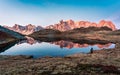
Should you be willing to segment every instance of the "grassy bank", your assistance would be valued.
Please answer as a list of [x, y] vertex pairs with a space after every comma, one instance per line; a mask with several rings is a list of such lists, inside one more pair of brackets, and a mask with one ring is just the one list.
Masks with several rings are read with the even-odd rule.
[[109, 50], [103, 49], [104, 50], [93, 51], [93, 53], [83, 54], [79, 53], [77, 54], [71, 55], [64, 57], [46, 57], [35, 59], [32, 58], [32, 56], [0, 56], [0, 74], [3, 75], [9, 74], [10, 75], [67, 75], [65, 74], [74, 75], [107, 75], [119, 75], [120, 73], [120, 44], [118, 44], [120, 43], [116, 44], [116, 48], [112, 49], [107, 49]]

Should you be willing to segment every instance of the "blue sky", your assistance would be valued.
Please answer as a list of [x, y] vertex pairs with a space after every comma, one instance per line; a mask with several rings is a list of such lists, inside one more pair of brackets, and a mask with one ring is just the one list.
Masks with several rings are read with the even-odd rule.
[[11, 26], [15, 24], [19, 24], [23, 25], [32, 24], [38, 25], [45, 26], [57, 23], [58, 21], [62, 19], [65, 20], [72, 19], [76, 21], [85, 20], [93, 22], [98, 22], [103, 19], [108, 20], [114, 21], [112, 22], [115, 23], [118, 28], [120, 28], [120, 0], [0, 0], [0, 24], [3, 25], [7, 25]]

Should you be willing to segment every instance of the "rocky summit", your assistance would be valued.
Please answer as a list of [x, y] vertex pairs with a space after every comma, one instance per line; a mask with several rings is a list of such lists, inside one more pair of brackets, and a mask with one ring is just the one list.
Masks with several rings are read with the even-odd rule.
[[24, 35], [28, 35], [32, 33], [43, 29], [43, 27], [39, 26], [34, 26], [36, 25], [29, 24], [25, 26], [21, 26], [21, 25], [16, 24], [12, 27], [4, 26], [6, 28], [12, 30], [16, 32], [18, 32]]
[[46, 29], [55, 29], [60, 31], [64, 31], [71, 30], [77, 28], [86, 27], [84, 28], [91, 27], [107, 27], [113, 29], [111, 30], [116, 30], [115, 25], [110, 21], [101, 20], [98, 24], [93, 22], [85, 21], [80, 21], [76, 22], [72, 20], [69, 20], [65, 21], [61, 20], [58, 24], [51, 25], [46, 27]]

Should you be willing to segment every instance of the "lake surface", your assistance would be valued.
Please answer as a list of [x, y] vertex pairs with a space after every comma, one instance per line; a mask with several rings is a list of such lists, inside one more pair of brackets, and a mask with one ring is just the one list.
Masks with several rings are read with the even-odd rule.
[[59, 56], [61, 57], [73, 54], [80, 53], [89, 53], [91, 48], [93, 48], [93, 50], [99, 50], [105, 48], [103, 49], [115, 48], [115, 44], [110, 43], [102, 45], [100, 44], [88, 45], [90, 44], [83, 44], [75, 43], [68, 41], [61, 40], [59, 41], [47, 42], [43, 42], [37, 41], [33, 39], [29, 38], [31, 39], [25, 40], [23, 40], [19, 42], [10, 44], [11, 45], [7, 45], [6, 47], [0, 49], [1, 53], [0, 51], [0, 55], [31, 55], [35, 58], [43, 57], [48, 56], [52, 56], [54, 57]]

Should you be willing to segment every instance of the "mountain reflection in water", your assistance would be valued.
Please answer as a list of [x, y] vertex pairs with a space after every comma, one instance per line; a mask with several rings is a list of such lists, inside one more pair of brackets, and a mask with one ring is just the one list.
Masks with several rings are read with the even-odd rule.
[[[99, 48], [107, 48], [112, 45], [112, 43], [102, 44], [93, 44], [91, 45], [86, 43], [84, 44], [74, 43], [69, 41], [61, 40], [59, 41], [47, 42], [48, 43], [52, 44], [57, 45], [61, 48], [65, 48], [64, 47], [69, 49], [74, 48], [81, 48], [90, 46], [94, 46], [95, 45]], [[23, 43], [27, 43], [31, 45], [38, 43], [43, 43], [41, 41], [33, 39], [34, 38], [28, 37], [27, 36], [27, 40], [23, 40], [17, 43], [18, 45]]]
[[64, 48], [65, 47], [70, 49], [73, 48], [81, 48], [90, 46], [94, 46], [95, 45], [99, 48], [107, 48], [112, 45], [112, 43], [104, 44], [92, 44], [94, 45], [87, 44], [83, 44], [75, 43], [67, 41], [61, 40], [62, 41], [51, 42], [51, 44], [59, 45], [61, 47], [59, 48]]
[[27, 36], [27, 40], [22, 40], [18, 42], [17, 41], [15, 45], [10, 44], [12, 45], [7, 45], [5, 49], [5, 47], [0, 49], [1, 52], [0, 55], [32, 55], [36, 58], [46, 56], [62, 56], [60, 57], [73, 54], [82, 52], [83, 53], [89, 53], [91, 48], [93, 48], [93, 50], [99, 50], [104, 48], [106, 49], [110, 48], [114, 48], [115, 46], [116, 45], [111, 43], [105, 44], [93, 44], [91, 45], [86, 43], [84, 44], [75, 43], [68, 41], [63, 40], [55, 41], [48, 42], [44, 42], [37, 40], [32, 39], [34, 38], [28, 37]]

